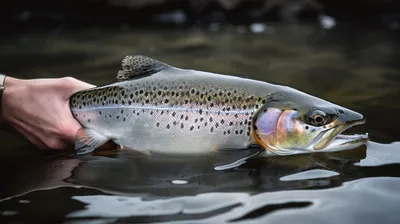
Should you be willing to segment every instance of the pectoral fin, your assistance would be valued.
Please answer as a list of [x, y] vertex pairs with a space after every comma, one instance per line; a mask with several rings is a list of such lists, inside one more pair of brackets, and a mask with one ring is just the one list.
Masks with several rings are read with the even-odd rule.
[[103, 135], [99, 134], [94, 131], [89, 129], [84, 129], [82, 128], [77, 131], [75, 142], [75, 148], [76, 154], [85, 154], [89, 153], [93, 151], [97, 148], [106, 143], [109, 139]]
[[263, 150], [259, 148], [247, 148], [249, 149], [237, 150], [232, 150], [234, 149], [228, 150], [218, 150], [219, 161], [216, 163], [214, 169], [217, 170], [222, 170], [231, 169], [239, 166], [245, 163], [250, 158], [257, 155], [258, 154]]

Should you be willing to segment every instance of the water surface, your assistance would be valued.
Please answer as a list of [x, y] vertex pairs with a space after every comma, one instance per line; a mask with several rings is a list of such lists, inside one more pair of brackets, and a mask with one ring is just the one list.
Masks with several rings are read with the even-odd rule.
[[54, 28], [33, 27], [25, 32], [8, 34], [0, 43], [0, 63], [2, 71], [16, 77], [27, 78], [72, 76], [97, 85], [113, 83], [122, 58], [128, 54], [141, 54], [156, 58], [177, 67], [195, 69], [242, 76], [290, 86], [344, 106], [364, 114], [367, 120], [365, 125], [354, 128], [351, 132], [368, 132], [372, 139], [367, 145], [349, 151], [253, 159], [234, 170], [216, 172], [213, 168], [215, 160], [209, 157], [177, 158], [147, 158], [129, 151], [107, 156], [94, 154], [76, 157], [67, 153], [41, 152], [17, 136], [6, 131], [0, 133], [0, 161], [2, 183], [0, 187], [0, 222], [5, 223], [59, 222], [72, 223], [148, 223], [159, 222], [182, 223], [397, 223], [400, 217], [400, 200], [398, 192], [400, 185], [400, 162], [399, 123], [397, 116], [399, 109], [399, 54], [400, 39], [398, 34], [383, 30], [353, 30], [342, 28], [325, 32], [311, 26], [276, 26], [261, 34], [253, 34], [234, 27], [228, 27], [216, 32], [196, 27], [186, 30], [164, 30], [154, 31], [129, 29], [125, 27], [120, 29], [90, 28], [79, 30], [63, 25], [55, 35]]

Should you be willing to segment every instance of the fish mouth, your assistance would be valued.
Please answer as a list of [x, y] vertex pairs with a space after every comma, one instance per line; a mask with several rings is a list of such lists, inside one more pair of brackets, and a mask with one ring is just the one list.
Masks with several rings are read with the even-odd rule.
[[337, 151], [347, 149], [352, 149], [360, 146], [367, 143], [369, 139], [368, 133], [364, 134], [352, 134], [354, 135], [341, 134], [345, 131], [354, 126], [363, 124], [367, 121], [364, 119], [355, 121], [347, 122], [343, 124], [339, 124], [319, 134], [316, 139], [313, 149], [317, 151]]

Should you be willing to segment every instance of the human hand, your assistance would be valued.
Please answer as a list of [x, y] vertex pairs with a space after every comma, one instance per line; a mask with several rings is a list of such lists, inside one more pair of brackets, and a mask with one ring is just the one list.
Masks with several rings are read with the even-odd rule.
[[79, 91], [94, 87], [93, 85], [80, 81], [74, 78], [69, 77], [54, 79], [36, 79], [26, 80], [16, 79], [8, 76], [5, 80], [5, 89], [1, 100], [2, 108], [2, 118], [23, 135], [32, 143], [43, 149], [49, 148], [54, 149], [63, 149], [75, 141], [75, 137], [76, 133], [81, 126], [74, 118], [71, 113], [69, 105], [69, 100], [70, 96]]

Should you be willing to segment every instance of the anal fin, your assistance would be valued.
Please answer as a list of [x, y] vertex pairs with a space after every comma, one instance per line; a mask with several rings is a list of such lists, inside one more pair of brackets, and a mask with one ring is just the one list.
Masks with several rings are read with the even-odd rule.
[[243, 164], [250, 158], [257, 155], [258, 154], [264, 150], [260, 148], [247, 148], [249, 149], [236, 150], [238, 149], [224, 150], [218, 150], [218, 154], [223, 157], [215, 164], [214, 170], [224, 170], [231, 169], [237, 167], [238, 167]]
[[95, 132], [95, 131], [88, 129], [84, 129], [82, 128], [77, 131], [75, 142], [75, 150], [76, 154], [85, 154], [89, 153], [93, 151], [97, 148], [101, 146], [109, 140], [108, 138]]

